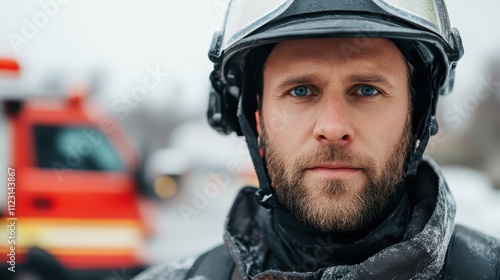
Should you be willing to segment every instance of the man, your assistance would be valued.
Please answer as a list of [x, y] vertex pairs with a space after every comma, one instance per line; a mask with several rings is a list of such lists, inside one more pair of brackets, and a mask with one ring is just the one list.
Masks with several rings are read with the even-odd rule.
[[215, 66], [211, 77], [212, 87], [208, 116], [210, 124], [222, 133], [236, 132], [246, 138], [259, 180], [260, 188], [243, 188], [228, 215], [224, 238], [225, 244], [195, 259], [187, 259], [180, 263], [154, 268], [136, 279], [459, 279], [500, 279], [500, 242], [494, 239], [454, 224], [454, 202], [436, 164], [430, 158], [423, 158], [423, 152], [430, 136], [438, 131], [435, 114], [438, 96], [451, 91], [455, 67], [463, 52], [458, 30], [450, 29], [444, 1], [365, 0], [361, 1], [240, 0], [231, 2], [223, 31], [216, 34], [209, 55]]

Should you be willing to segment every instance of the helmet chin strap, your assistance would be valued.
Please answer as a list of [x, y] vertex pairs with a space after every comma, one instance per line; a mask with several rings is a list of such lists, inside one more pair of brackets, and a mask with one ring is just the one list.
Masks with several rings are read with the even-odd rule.
[[243, 102], [244, 100], [249, 98], [243, 89], [242, 95], [238, 104], [238, 119], [250, 153], [259, 182], [259, 189], [255, 194], [257, 197], [259, 203], [266, 208], [275, 208], [279, 206], [279, 204], [275, 196], [266, 168], [264, 160], [260, 153], [260, 149], [258, 141], [253, 128], [247, 118], [248, 115], [252, 115], [249, 108], [254, 106], [247, 106], [247, 109], [243, 108], [242, 104], [253, 104], [248, 102]]
[[405, 178], [416, 175], [418, 166], [420, 163], [428, 143], [431, 136], [437, 133], [437, 124], [436, 120], [431, 113], [431, 108], [426, 113], [420, 124], [422, 128], [421, 138], [415, 133], [411, 143], [411, 150], [406, 165]]
[[423, 139], [412, 140], [412, 147], [414, 147], [413, 151], [412, 151], [410, 156], [408, 157], [409, 159], [406, 165], [406, 171], [404, 176], [405, 178], [416, 175], [418, 166], [422, 159], [428, 142], [430, 137], [429, 133], [427, 133], [421, 138]]

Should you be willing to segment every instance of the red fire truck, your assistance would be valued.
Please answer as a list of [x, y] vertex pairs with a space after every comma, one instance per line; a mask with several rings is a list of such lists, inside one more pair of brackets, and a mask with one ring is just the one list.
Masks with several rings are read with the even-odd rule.
[[41, 98], [32, 91], [22, 89], [19, 85], [19, 65], [11, 59], [0, 59], [0, 80], [8, 81], [0, 85], [0, 97], [2, 105], [0, 116], [0, 179], [4, 187], [0, 191], [0, 279], [128, 279], [145, 265], [144, 246], [149, 231], [140, 210], [141, 199], [138, 193], [138, 158], [117, 124], [111, 117], [98, 113], [96, 104], [88, 104], [80, 91], [74, 91], [70, 97], [57, 99]]

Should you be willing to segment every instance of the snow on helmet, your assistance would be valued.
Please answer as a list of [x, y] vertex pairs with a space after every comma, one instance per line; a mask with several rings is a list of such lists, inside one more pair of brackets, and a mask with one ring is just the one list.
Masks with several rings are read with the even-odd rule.
[[435, 116], [438, 97], [449, 93], [453, 86], [455, 65], [463, 55], [463, 47], [458, 30], [450, 27], [449, 19], [444, 0], [362, 0], [358, 1], [342, 0], [232, 0], [229, 4], [222, 31], [215, 33], [209, 52], [209, 58], [214, 64], [214, 69], [210, 76], [212, 85], [207, 115], [210, 125], [219, 132], [226, 134], [233, 132], [245, 136], [260, 183], [260, 189], [257, 193], [260, 203], [267, 207], [274, 207], [278, 205], [274, 197], [264, 162], [259, 153], [254, 113], [257, 108], [256, 93], [252, 86], [255, 81], [255, 67], [261, 68], [271, 49], [272, 44], [285, 40], [305, 38], [330, 38], [334, 37], [353, 38], [389, 38], [396, 44], [412, 68], [411, 79], [413, 112], [412, 121], [412, 147], [406, 163], [406, 176], [414, 175], [430, 137], [437, 133], [438, 128]]

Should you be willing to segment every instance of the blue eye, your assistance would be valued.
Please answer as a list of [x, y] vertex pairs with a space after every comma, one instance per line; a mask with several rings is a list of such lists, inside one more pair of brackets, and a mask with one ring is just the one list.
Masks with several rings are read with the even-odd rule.
[[379, 93], [379, 91], [373, 87], [364, 85], [366, 86], [364, 86], [360, 87], [356, 92], [364, 96], [370, 97], [368, 96], [373, 96]]
[[290, 91], [290, 93], [294, 96], [299, 97], [303, 97], [309, 94], [310, 92], [310, 90], [305, 86], [298, 86]]

